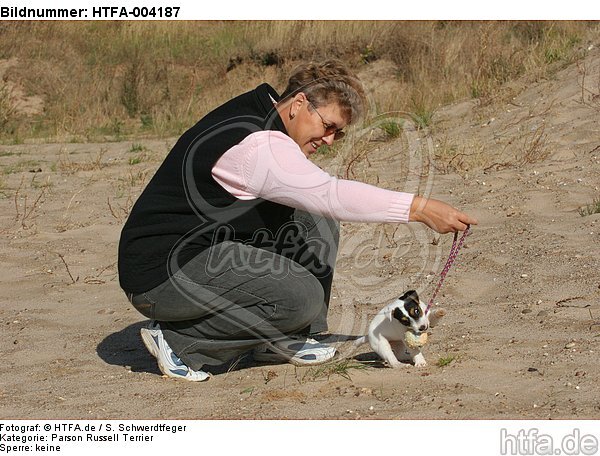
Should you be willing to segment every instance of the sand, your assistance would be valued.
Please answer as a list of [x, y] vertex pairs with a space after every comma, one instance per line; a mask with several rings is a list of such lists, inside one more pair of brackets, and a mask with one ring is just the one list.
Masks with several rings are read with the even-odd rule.
[[[370, 317], [405, 290], [415, 288], [428, 300], [449, 252], [452, 238], [412, 224], [400, 226], [343, 223], [330, 318], [330, 334], [323, 337], [337, 346], [347, 368], [297, 368], [288, 364], [262, 365], [246, 357], [227, 369], [216, 370], [208, 382], [195, 384], [164, 378], [139, 338], [139, 331], [146, 320], [129, 305], [118, 285], [116, 265], [119, 233], [129, 208], [175, 140], [139, 140], [93, 144], [25, 144], [0, 146], [0, 162], [5, 173], [0, 177], [0, 263], [1, 267], [0, 322], [3, 337], [0, 346], [0, 419], [518, 419], [599, 418], [600, 366], [600, 214], [581, 216], [577, 210], [600, 196], [600, 54], [596, 47], [582, 63], [564, 68], [548, 80], [515, 82], [502, 98], [487, 105], [468, 100], [437, 111], [429, 133], [408, 130], [400, 139], [389, 141], [374, 138], [368, 152], [352, 164], [318, 156], [315, 161], [334, 175], [352, 174], [357, 179], [400, 191], [417, 191], [456, 205], [479, 219], [435, 301], [448, 312], [441, 325], [432, 330], [424, 352], [428, 367], [391, 369], [382, 364], [366, 345], [353, 350], [352, 339], [364, 333]], [[586, 65], [586, 79], [582, 81], [581, 65]]]

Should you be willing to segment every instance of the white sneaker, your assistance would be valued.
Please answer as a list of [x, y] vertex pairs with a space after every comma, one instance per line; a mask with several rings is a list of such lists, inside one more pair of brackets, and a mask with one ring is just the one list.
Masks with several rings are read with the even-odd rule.
[[159, 368], [163, 374], [169, 377], [187, 380], [196, 382], [208, 380], [211, 375], [200, 370], [195, 371], [185, 365], [177, 355], [172, 350], [164, 338], [159, 324], [155, 321], [151, 321], [147, 328], [142, 328], [140, 331], [142, 339], [149, 352], [157, 358]]
[[324, 363], [331, 360], [335, 356], [336, 352], [335, 347], [323, 344], [311, 338], [299, 336], [293, 336], [285, 339], [266, 343], [264, 345], [253, 350], [253, 356], [255, 360], [269, 362], [286, 361], [298, 366], [315, 365]]

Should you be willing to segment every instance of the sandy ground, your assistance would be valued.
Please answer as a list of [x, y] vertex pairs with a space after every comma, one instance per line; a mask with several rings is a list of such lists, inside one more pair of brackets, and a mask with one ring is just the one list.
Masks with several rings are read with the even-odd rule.
[[287, 364], [265, 365], [246, 357], [227, 370], [216, 371], [208, 383], [192, 384], [161, 377], [155, 362], [142, 345], [138, 332], [145, 319], [130, 307], [118, 285], [116, 266], [117, 242], [125, 214], [174, 141], [145, 140], [97, 144], [59, 144], [0, 146], [0, 231], [1, 235], [0, 352], [0, 418], [75, 419], [362, 419], [500, 419], [599, 418], [600, 366], [600, 214], [581, 216], [577, 210], [600, 196], [600, 54], [595, 48], [581, 66], [570, 66], [546, 81], [520, 81], [507, 89], [507, 96], [485, 107], [469, 101], [438, 110], [429, 137], [414, 131], [395, 141], [373, 141], [367, 153], [351, 165], [320, 157], [316, 160], [333, 174], [353, 173], [356, 178], [402, 191], [419, 191], [457, 205], [480, 219], [436, 300], [448, 311], [444, 324], [432, 330], [424, 352], [430, 365], [392, 370], [379, 363], [367, 345], [353, 351], [351, 339], [364, 332], [369, 318], [405, 289], [416, 288], [428, 299], [448, 253], [452, 239], [417, 226], [344, 224], [331, 308], [329, 341], [336, 344], [348, 367], [296, 368]]

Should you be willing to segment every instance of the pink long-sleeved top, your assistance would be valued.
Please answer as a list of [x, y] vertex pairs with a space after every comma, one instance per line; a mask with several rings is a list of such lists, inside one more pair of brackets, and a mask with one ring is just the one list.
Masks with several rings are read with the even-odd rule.
[[230, 149], [221, 156], [212, 169], [212, 176], [224, 189], [237, 198], [243, 200], [250, 200], [258, 197], [340, 221], [359, 222], [385, 222], [408, 223], [409, 213], [414, 194], [386, 190], [367, 184], [355, 181], [339, 179], [330, 175], [309, 160], [303, 153], [300, 148], [289, 136], [277, 131], [261, 131], [249, 135], [240, 143]]

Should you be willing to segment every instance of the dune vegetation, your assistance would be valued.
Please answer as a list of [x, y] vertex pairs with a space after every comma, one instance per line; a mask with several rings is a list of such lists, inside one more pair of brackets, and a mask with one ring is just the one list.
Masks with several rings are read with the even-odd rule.
[[[371, 116], [398, 110], [413, 113], [426, 126], [437, 107], [460, 99], [474, 98], [483, 104], [493, 102], [507, 82], [524, 76], [534, 81], [549, 77], [557, 70], [585, 55], [589, 34], [598, 33], [598, 22], [491, 21], [430, 21], [392, 22], [378, 21], [277, 21], [142, 22], [3, 22], [0, 27], [0, 141], [7, 144], [28, 141], [100, 141], [128, 139], [134, 137], [164, 137], [178, 135], [217, 104], [264, 81], [282, 90], [288, 71], [303, 59], [340, 58], [360, 73], [379, 60], [389, 61], [393, 68], [393, 90], [371, 95]], [[39, 100], [38, 108], [22, 110], [23, 100]]]

